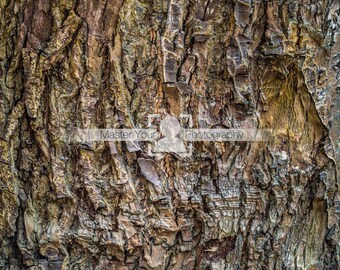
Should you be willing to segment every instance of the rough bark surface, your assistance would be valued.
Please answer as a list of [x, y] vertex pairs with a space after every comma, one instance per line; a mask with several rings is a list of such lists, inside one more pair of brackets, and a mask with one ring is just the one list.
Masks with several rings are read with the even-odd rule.
[[[339, 218], [340, 212], [337, 171], [339, 143], [339, 71], [340, 65], [339, 0], [285, 0], [281, 1], [225, 0], [167, 0], [0, 0], [0, 250], [0, 269], [256, 269], [339, 269]], [[139, 148], [125, 142], [81, 144], [67, 139], [69, 132], [75, 128], [145, 128], [148, 114], [178, 115], [182, 113], [192, 114], [195, 128], [272, 128], [275, 136], [270, 142], [196, 142], [193, 157], [183, 158], [171, 153], [157, 160], [148, 156], [145, 143], [140, 143]]]

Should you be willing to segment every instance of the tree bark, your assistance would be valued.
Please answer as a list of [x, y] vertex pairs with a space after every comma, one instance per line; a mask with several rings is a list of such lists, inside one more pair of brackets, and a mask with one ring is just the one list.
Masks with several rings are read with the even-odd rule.
[[[339, 231], [340, 206], [339, 201], [339, 72], [339, 0], [236, 1], [200, 0], [124, 0], [67, 0], [0, 0], [0, 139], [0, 269], [248, 269], [338, 269], [340, 256]], [[178, 118], [183, 114], [191, 114], [194, 128], [259, 128], [272, 130], [272, 140], [264, 142], [194, 142], [192, 156], [186, 158], [171, 152], [157, 159], [148, 155], [146, 142], [140, 142], [137, 148], [129, 142], [103, 142], [81, 143], [71, 139], [74, 128], [146, 128], [149, 114], [171, 115]]]

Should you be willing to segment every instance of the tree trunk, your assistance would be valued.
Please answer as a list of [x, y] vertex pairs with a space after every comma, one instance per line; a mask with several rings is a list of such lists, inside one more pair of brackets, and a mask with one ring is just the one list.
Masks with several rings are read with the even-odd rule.
[[[339, 231], [339, 182], [337, 178], [339, 145], [339, 47], [339, 0], [233, 1], [203, 0], [104, 0], [0, 0], [0, 87], [1, 91], [0, 114], [0, 269], [7, 269], [244, 269], [338, 269], [340, 256]], [[159, 157], [150, 156], [147, 142], [79, 142], [72, 137], [73, 129], [116, 128], [146, 128], [150, 114], [171, 115], [180, 120], [181, 114], [191, 115], [194, 128], [248, 128], [271, 129], [272, 138], [268, 141], [201, 141], [192, 143], [193, 154], [187, 157], [174, 153], [166, 153]]]

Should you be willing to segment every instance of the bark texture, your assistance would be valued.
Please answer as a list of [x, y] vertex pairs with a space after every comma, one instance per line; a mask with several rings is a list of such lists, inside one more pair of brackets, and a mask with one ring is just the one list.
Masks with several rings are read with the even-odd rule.
[[[0, 0], [0, 263], [0, 269], [231, 269], [339, 269], [339, 218], [340, 212], [337, 171], [339, 144], [339, 47], [339, 0], [284, 0], [280, 1], [252, 0], [139, 0]], [[192, 158], [183, 158], [174, 154], [166, 154], [161, 160], [148, 157], [145, 143], [140, 143], [138, 148], [126, 142], [81, 144], [67, 139], [69, 132], [75, 128], [146, 128], [148, 113], [178, 116], [182, 113], [192, 114], [195, 128], [272, 128], [275, 136], [270, 142], [196, 142]]]

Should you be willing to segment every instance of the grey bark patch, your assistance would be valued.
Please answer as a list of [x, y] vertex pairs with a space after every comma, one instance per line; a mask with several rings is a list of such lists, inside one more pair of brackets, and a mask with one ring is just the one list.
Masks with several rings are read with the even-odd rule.
[[140, 150], [141, 150], [140, 146], [138, 142], [134, 142], [126, 141], [126, 146], [129, 152], [136, 152]]
[[160, 180], [159, 182], [159, 177], [156, 169], [156, 165], [154, 161], [150, 159], [139, 158], [137, 161], [141, 170], [142, 173], [145, 178], [152, 183], [157, 186], [160, 186], [161, 184]]

